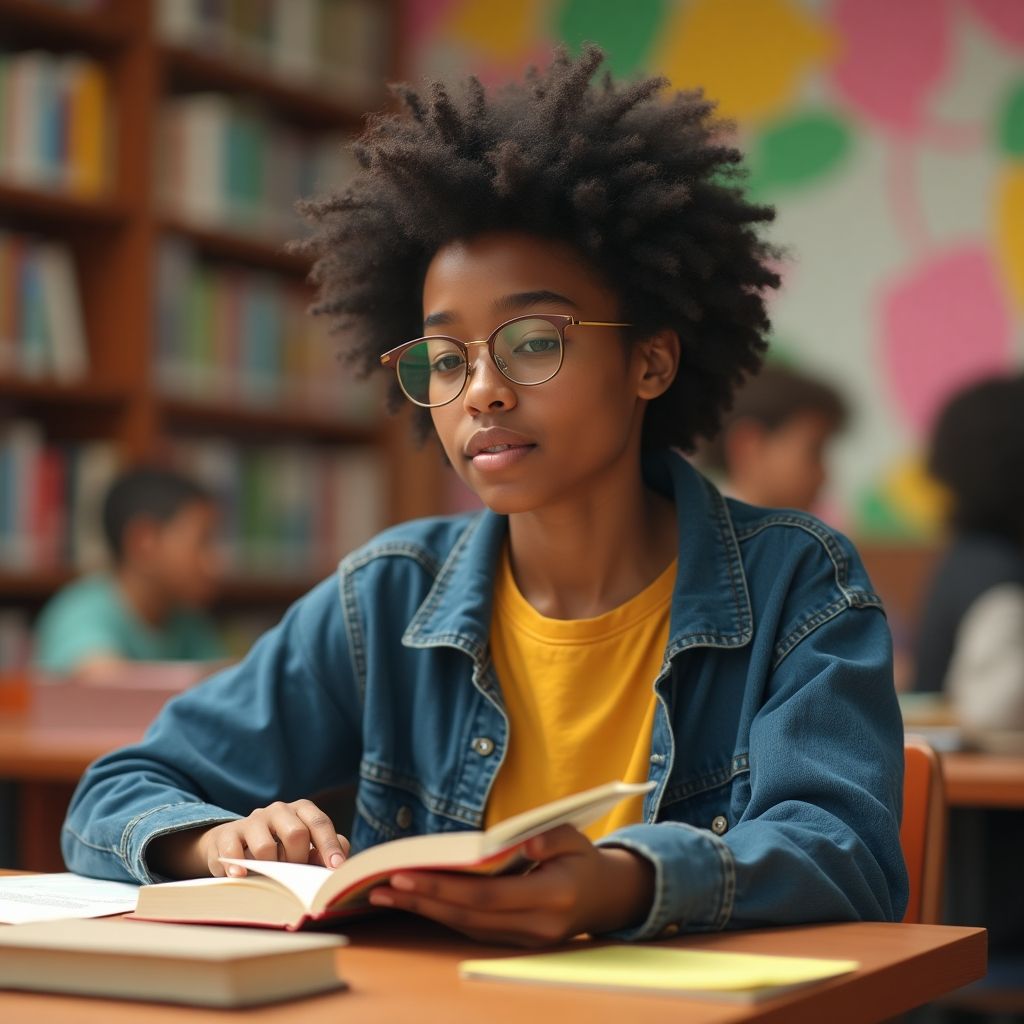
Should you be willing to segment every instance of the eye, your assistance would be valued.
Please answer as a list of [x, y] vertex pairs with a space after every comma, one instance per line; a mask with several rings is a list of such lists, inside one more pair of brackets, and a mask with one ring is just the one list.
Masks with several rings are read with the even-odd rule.
[[464, 361], [460, 353], [448, 352], [437, 357], [431, 362], [430, 367], [431, 372], [439, 374], [444, 373], [450, 373], [460, 369], [463, 365]]
[[515, 354], [545, 354], [557, 350], [559, 346], [559, 335], [548, 332], [534, 332], [524, 336], [514, 350]]

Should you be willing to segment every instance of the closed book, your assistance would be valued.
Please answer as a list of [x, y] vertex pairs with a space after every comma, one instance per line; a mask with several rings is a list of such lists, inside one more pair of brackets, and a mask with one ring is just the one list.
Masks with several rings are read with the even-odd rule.
[[362, 850], [333, 870], [313, 865], [223, 858], [225, 863], [241, 865], [249, 872], [245, 877], [207, 878], [143, 886], [139, 891], [135, 917], [152, 920], [253, 925], [296, 930], [313, 921], [335, 919], [367, 911], [369, 891], [401, 870], [430, 870], [488, 875], [517, 870], [529, 865], [523, 847], [529, 838], [565, 823], [581, 828], [596, 820], [622, 800], [650, 790], [654, 784], [612, 782], [552, 802], [510, 818], [484, 831], [461, 831], [405, 837]]
[[178, 928], [121, 919], [65, 920], [9, 926], [0, 930], [0, 988], [144, 1000], [224, 1008], [252, 1006], [345, 987], [336, 970], [336, 952], [346, 941], [335, 935], [281, 935], [248, 930], [200, 927]]

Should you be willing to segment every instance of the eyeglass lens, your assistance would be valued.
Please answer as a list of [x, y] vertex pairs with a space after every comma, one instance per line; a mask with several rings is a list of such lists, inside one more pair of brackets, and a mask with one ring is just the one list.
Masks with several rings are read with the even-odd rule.
[[[410, 347], [398, 358], [397, 370], [402, 388], [413, 401], [426, 406], [438, 406], [453, 400], [461, 391], [467, 378], [468, 368], [465, 350], [451, 339], [431, 336]], [[493, 349], [496, 364], [504, 376], [513, 382], [526, 385], [543, 383], [556, 374], [561, 364], [562, 354], [561, 336], [557, 327], [548, 321], [537, 318], [527, 318], [503, 325], [495, 335]]]

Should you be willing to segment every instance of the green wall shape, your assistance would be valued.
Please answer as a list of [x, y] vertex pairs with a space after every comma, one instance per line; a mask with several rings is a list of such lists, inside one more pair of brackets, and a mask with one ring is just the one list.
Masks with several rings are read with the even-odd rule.
[[827, 112], [811, 112], [800, 114], [775, 123], [752, 140], [748, 161], [751, 173], [749, 185], [752, 195], [762, 197], [769, 196], [781, 190], [803, 187], [833, 172], [847, 156], [853, 145], [852, 131], [843, 120]]
[[1017, 82], [1007, 97], [1000, 113], [998, 134], [999, 148], [1007, 155], [1017, 158], [1024, 158], [1024, 80]]
[[664, 28], [667, 0], [631, 0], [627, 3], [622, 0], [568, 0], [556, 18], [555, 33], [577, 53], [584, 42], [595, 42], [603, 48], [608, 56], [607, 65], [614, 74], [628, 76], [643, 72], [652, 45]]

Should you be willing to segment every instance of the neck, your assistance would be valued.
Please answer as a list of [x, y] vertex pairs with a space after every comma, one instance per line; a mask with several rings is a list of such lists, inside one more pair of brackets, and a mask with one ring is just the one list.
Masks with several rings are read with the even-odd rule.
[[115, 580], [121, 595], [129, 609], [144, 623], [155, 628], [162, 627], [172, 610], [170, 603], [150, 582], [145, 576], [129, 566], [122, 566], [116, 571]]
[[615, 608], [640, 592], [668, 567], [677, 554], [677, 527], [673, 502], [648, 489], [640, 476], [639, 457], [630, 471], [616, 473], [580, 495], [570, 496], [556, 506], [510, 516], [510, 555], [513, 574], [520, 592], [536, 610], [547, 617], [566, 619], [591, 618]]

